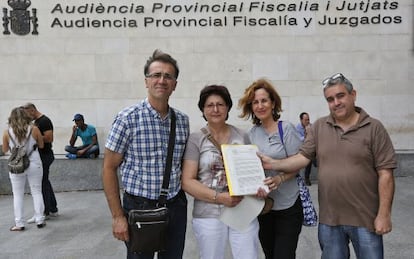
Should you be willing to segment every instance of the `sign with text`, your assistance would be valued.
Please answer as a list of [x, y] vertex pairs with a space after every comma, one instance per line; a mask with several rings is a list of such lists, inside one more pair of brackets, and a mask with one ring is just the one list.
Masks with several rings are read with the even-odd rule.
[[[234, 28], [241, 29], [288, 29], [324, 27], [356, 28], [370, 26], [383, 26], [400, 25], [405, 22], [403, 7], [401, 1], [396, 0], [392, 1], [384, 0], [377, 1], [367, 0], [292, 1], [184, 1], [153, 2], [147, 1], [96, 1], [71, 1], [7, 0], [9, 7], [3, 7], [3, 34], [10, 34], [9, 22], [11, 25], [11, 29], [15, 34], [22, 35], [28, 34], [32, 24], [33, 34], [37, 34], [38, 22], [44, 30], [71, 30], [75, 29], [90, 30], [122, 30], [173, 29], [177, 30], [204, 29], [227, 30], [231, 32]], [[31, 11], [26, 9], [29, 5], [33, 7]], [[39, 14], [35, 15], [38, 9]]]

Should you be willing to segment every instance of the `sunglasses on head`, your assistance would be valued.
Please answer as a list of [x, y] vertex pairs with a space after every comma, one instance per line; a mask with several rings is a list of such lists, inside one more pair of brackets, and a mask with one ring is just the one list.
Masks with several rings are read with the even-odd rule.
[[332, 76], [327, 78], [322, 81], [322, 84], [324, 88], [328, 85], [332, 85], [335, 84], [339, 82], [343, 82], [348, 81], [345, 76], [341, 73], [337, 73], [333, 75]]

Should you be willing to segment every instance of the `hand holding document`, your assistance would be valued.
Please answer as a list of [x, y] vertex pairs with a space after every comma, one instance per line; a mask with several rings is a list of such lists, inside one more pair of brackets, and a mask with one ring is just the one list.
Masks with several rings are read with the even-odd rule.
[[[258, 149], [256, 145], [221, 145], [228, 186], [230, 195], [255, 195], [258, 189], [262, 188], [267, 192], [269, 192], [268, 186], [264, 184], [265, 174], [260, 159], [257, 155]], [[245, 196], [241, 202], [235, 207], [225, 207], [221, 213], [220, 220], [230, 227], [239, 231], [244, 231], [257, 216], [261, 211], [264, 205], [264, 200], [251, 196]]]
[[259, 157], [257, 155], [258, 149], [256, 145], [221, 145], [221, 147], [229, 190], [230, 195], [255, 195], [258, 189], [262, 188], [267, 192], [269, 192], [268, 186], [263, 183], [265, 176], [263, 167]]

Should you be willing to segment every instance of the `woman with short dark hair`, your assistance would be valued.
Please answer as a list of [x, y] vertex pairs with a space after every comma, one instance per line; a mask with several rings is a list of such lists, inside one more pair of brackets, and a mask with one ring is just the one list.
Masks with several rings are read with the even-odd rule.
[[[182, 189], [194, 197], [193, 221], [193, 230], [198, 244], [200, 259], [224, 259], [226, 246], [229, 241], [233, 258], [242, 259], [258, 259], [258, 232], [259, 226], [256, 218], [243, 231], [238, 231], [224, 224], [219, 218], [221, 211], [224, 207], [235, 207], [240, 203], [243, 197], [239, 196], [230, 196], [227, 183], [221, 152], [218, 146], [222, 144], [250, 144], [247, 133], [242, 130], [226, 123], [232, 102], [230, 94], [225, 86], [215, 85], [209, 85], [201, 90], [198, 106], [208, 125], [190, 134], [187, 145], [183, 163]], [[212, 136], [213, 140], [208, 136]]]

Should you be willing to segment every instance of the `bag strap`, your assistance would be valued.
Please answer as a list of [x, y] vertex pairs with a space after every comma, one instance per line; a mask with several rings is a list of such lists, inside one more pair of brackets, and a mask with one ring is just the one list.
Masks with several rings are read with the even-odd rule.
[[[32, 130], [33, 127], [30, 127], [29, 133], [24, 143], [23, 148], [26, 145], [29, 140], [30, 136], [31, 136]], [[8, 134], [10, 138], [11, 142], [12, 140], [13, 145], [17, 147], [16, 141], [13, 138], [10, 132], [10, 127], [8, 130]], [[32, 148], [32, 149], [27, 155], [29, 158], [30, 156], [35, 149], [36, 148]], [[9, 146], [9, 150], [11, 150], [10, 148]]]
[[219, 144], [212, 135], [208, 131], [204, 126], [202, 129], [201, 127], [201, 131], [205, 134], [207, 138], [217, 149], [220, 153], [221, 155], [221, 149]]
[[[284, 143], [283, 134], [284, 136], [283, 132], [282, 121], [279, 120], [278, 123], [278, 128], [279, 134], [283, 147], [285, 151], [286, 157], [288, 157], [288, 155], [286, 147]], [[296, 177], [302, 180], [303, 182], [303, 178], [300, 176], [299, 172], [297, 175], [296, 173]]]
[[284, 134], [282, 125], [282, 121], [280, 119], [278, 122], [278, 131], [280, 138], [281, 141], [286, 155], [286, 157], [288, 157], [288, 153], [285, 145], [283, 137], [284, 137]]
[[172, 160], [174, 147], [175, 143], [176, 129], [176, 116], [175, 112], [173, 108], [171, 108], [171, 120], [170, 133], [169, 140], [166, 163], [161, 191], [158, 201], [158, 205], [161, 206], [165, 206], [169, 189], [169, 185], [170, 177], [172, 166]]
[[[8, 130], [8, 134], [10, 139], [12, 142], [14, 146], [18, 146], [17, 145], [10, 132], [10, 127]], [[9, 149], [10, 150], [11, 150], [10, 146]]]

